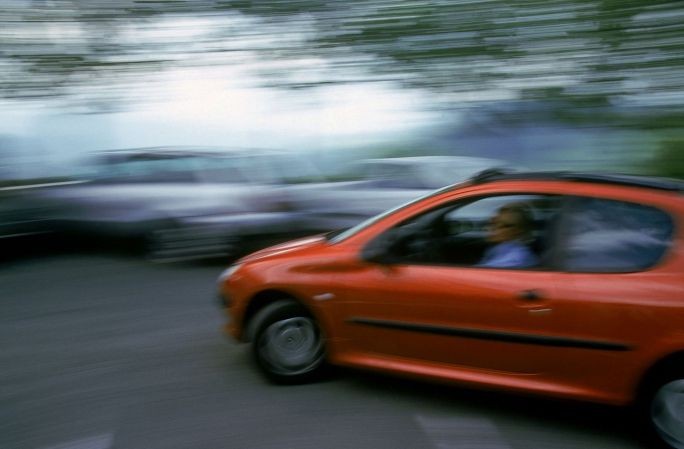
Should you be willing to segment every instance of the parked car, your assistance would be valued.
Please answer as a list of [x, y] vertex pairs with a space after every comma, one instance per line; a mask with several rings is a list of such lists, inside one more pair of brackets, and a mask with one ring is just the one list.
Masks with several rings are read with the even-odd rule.
[[[440, 190], [368, 220], [346, 231], [307, 238], [265, 249], [245, 257], [227, 269], [219, 279], [219, 291], [228, 320], [225, 330], [239, 342], [250, 342], [256, 364], [270, 380], [287, 383], [311, 380], [329, 366], [345, 366], [465, 385], [635, 407], [654, 434], [675, 449], [684, 445], [684, 182], [618, 175], [558, 173], [508, 173], [489, 171], [466, 182]], [[479, 264], [490, 243], [493, 229], [506, 223], [489, 222], [511, 203], [527, 209], [529, 227], [525, 244], [536, 254], [537, 264], [524, 268], [492, 268]]]
[[42, 214], [42, 211], [36, 209], [30, 202], [25, 200], [26, 192], [32, 186], [17, 185], [19, 186], [9, 185], [5, 186], [0, 186], [0, 241], [8, 241], [15, 238], [37, 235], [48, 231], [48, 226], [39, 218]]
[[432, 190], [466, 180], [475, 174], [491, 168], [514, 168], [512, 163], [499, 159], [463, 156], [413, 156], [405, 157], [365, 159], [353, 163], [351, 171], [374, 186], [380, 188], [412, 189], [419, 190]]
[[301, 225], [313, 232], [323, 232], [351, 227], [381, 212], [426, 194], [438, 188], [465, 180], [477, 173], [487, 169], [511, 169], [518, 168], [506, 161], [498, 159], [455, 156], [417, 156], [407, 157], [364, 159], [353, 162], [343, 173], [347, 180], [320, 184], [313, 188], [309, 185], [302, 186], [293, 190], [297, 208], [307, 214], [307, 220]]
[[180, 147], [157, 147], [99, 152], [93, 155], [83, 164], [80, 180], [70, 184], [31, 190], [31, 203], [37, 204], [54, 231], [80, 240], [88, 236], [105, 241], [118, 240], [139, 243], [153, 261], [170, 261], [212, 257], [229, 257], [299, 235], [296, 226], [298, 214], [291, 207], [287, 192], [282, 186], [303, 181], [319, 180], [315, 171], [293, 154], [247, 149], [216, 149]]

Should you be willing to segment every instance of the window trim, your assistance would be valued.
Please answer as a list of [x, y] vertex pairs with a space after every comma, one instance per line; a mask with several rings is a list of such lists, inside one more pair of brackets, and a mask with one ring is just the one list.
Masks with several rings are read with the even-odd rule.
[[[389, 231], [427, 214], [432, 213], [435, 209], [447, 208], [461, 203], [461, 207], [486, 198], [509, 196], [513, 197], [521, 195], [554, 197], [558, 198], [558, 214], [553, 223], [549, 223], [547, 244], [549, 248], [548, 253], [543, 257], [538, 266], [522, 268], [498, 267], [480, 267], [469, 264], [460, 264], [433, 262], [392, 262], [390, 265], [462, 269], [475, 269], [557, 273], [583, 274], [619, 275], [650, 272], [657, 269], [668, 261], [672, 256], [672, 250], [676, 245], [679, 225], [676, 215], [670, 210], [662, 205], [650, 203], [646, 204], [627, 199], [604, 196], [582, 195], [532, 191], [510, 191], [512, 192], [480, 193], [440, 204], [433, 208], [407, 218], [379, 234], [365, 244], [361, 250], [361, 255], [366, 247], [382, 235]], [[623, 269], [602, 269], [582, 270], [568, 269], [565, 261], [569, 234], [570, 218], [579, 205], [579, 201], [590, 199], [602, 200], [641, 206], [657, 210], [668, 217], [672, 226], [668, 244], [658, 259], [651, 265], [645, 268]], [[381, 219], [390, 214], [388, 213], [376, 218]], [[414, 200], [411, 204], [418, 201]]]
[[[516, 268], [512, 267], [486, 267], [469, 264], [460, 264], [433, 262], [391, 262], [390, 265], [406, 267], [410, 266], [444, 268], [463, 269], [476, 269], [483, 270], [531, 272], [559, 272], [556, 256], [557, 250], [556, 246], [560, 236], [558, 231], [563, 220], [563, 214], [570, 196], [565, 194], [533, 191], [512, 191], [510, 192], [499, 192], [492, 194], [492, 192], [480, 193], [471, 196], [463, 197], [437, 205], [433, 208], [427, 210], [415, 215], [410, 216], [380, 233], [368, 241], [360, 250], [360, 254], [364, 254], [366, 248], [383, 235], [392, 230], [402, 226], [408, 222], [419, 219], [439, 209], [445, 209], [461, 203], [460, 208], [487, 198], [502, 197], [530, 196], [543, 197], [556, 197], [558, 202], [559, 217], [549, 230], [549, 245], [552, 249], [548, 258], [549, 263], [541, 263], [537, 266]], [[417, 202], [417, 200], [405, 205], [404, 207]], [[380, 218], [384, 218], [384, 214]]]

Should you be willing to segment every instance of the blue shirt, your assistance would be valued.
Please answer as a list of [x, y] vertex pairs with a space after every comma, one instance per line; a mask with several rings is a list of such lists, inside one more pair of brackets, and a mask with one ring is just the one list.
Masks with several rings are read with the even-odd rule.
[[539, 263], [538, 257], [524, 244], [518, 241], [510, 241], [500, 243], [486, 250], [482, 259], [476, 266], [481, 267], [510, 268], [523, 268], [535, 266]]

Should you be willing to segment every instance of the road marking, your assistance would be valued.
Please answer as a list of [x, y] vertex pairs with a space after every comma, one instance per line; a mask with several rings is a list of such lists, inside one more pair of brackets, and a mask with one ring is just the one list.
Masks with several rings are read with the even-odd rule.
[[415, 419], [436, 449], [508, 449], [512, 447], [502, 439], [497, 428], [491, 420], [479, 417], [427, 417], [416, 414]]
[[106, 433], [108, 434], [97, 435], [56, 445], [43, 448], [41, 449], [111, 449], [114, 437], [114, 433]]

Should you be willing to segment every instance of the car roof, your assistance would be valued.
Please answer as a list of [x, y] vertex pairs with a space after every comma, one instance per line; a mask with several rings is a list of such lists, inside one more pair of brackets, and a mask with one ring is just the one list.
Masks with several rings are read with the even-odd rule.
[[284, 154], [282, 152], [274, 150], [268, 150], [252, 148], [231, 148], [200, 146], [159, 146], [157, 147], [147, 147], [123, 149], [106, 150], [94, 152], [93, 155], [97, 157], [103, 157], [113, 161], [123, 161], [133, 159], [167, 159], [183, 157], [226, 157], [238, 155], [269, 155]]
[[473, 184], [480, 184], [498, 181], [517, 180], [535, 180], [558, 181], [583, 182], [599, 184], [607, 184], [628, 186], [648, 188], [657, 190], [681, 192], [684, 191], [684, 181], [676, 179], [639, 175], [620, 174], [597, 172], [598, 173], [584, 172], [556, 171], [520, 172], [498, 169], [490, 169], [480, 172], [469, 180]]

